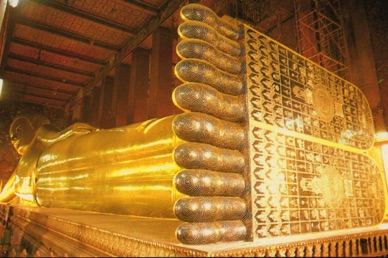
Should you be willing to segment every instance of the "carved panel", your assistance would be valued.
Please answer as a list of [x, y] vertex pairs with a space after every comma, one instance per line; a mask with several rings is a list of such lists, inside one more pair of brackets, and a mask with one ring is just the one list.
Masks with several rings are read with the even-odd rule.
[[[245, 27], [248, 97], [249, 129], [250, 163], [253, 205], [252, 210], [254, 234], [256, 238], [281, 236], [364, 227], [379, 224], [384, 216], [384, 189], [380, 172], [374, 161], [363, 152], [372, 146], [374, 133], [372, 116], [366, 98], [355, 86], [343, 80], [253, 29]], [[311, 249], [304, 252], [312, 253]]]
[[337, 76], [264, 35], [247, 27], [245, 33], [247, 60], [247, 73], [251, 97], [249, 101], [252, 106], [252, 115], [257, 121], [300, 134], [308, 135], [315, 138], [361, 149], [368, 149], [372, 146], [374, 137], [373, 119], [367, 100], [360, 90], [355, 86]]

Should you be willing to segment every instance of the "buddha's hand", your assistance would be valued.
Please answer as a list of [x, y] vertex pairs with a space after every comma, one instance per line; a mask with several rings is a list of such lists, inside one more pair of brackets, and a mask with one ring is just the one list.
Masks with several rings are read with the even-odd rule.
[[84, 123], [77, 122], [70, 126], [70, 127], [71, 134], [77, 134], [77, 135], [81, 134], [85, 134], [93, 132], [97, 130], [96, 128], [88, 124]]

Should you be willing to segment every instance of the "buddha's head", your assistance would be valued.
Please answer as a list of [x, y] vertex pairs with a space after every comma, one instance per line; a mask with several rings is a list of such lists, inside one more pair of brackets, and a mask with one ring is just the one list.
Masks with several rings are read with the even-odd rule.
[[31, 142], [35, 135], [35, 134], [39, 127], [45, 124], [49, 124], [49, 120], [44, 116], [40, 114], [36, 113], [28, 112], [22, 112], [16, 116], [12, 123], [11, 123], [9, 132], [12, 144], [18, 153], [22, 155], [25, 151]]

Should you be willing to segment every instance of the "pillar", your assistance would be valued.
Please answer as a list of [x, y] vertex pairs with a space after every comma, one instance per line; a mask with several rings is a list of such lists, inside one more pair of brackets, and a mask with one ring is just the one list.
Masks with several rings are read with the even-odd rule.
[[115, 126], [118, 127], [123, 126], [129, 124], [128, 117], [128, 103], [130, 83], [130, 75], [131, 65], [121, 64], [116, 67], [116, 71], [114, 81], [114, 93], [116, 101], [115, 120]]
[[96, 87], [92, 89], [90, 95], [90, 109], [89, 107], [90, 112], [89, 123], [93, 126], [99, 127], [99, 115], [98, 115], [100, 103], [100, 95], [101, 89]]
[[142, 48], [137, 48], [132, 54], [132, 58], [130, 78], [130, 87], [128, 99], [128, 121], [131, 123], [135, 123], [144, 121], [148, 119], [147, 108], [147, 102], [149, 85], [148, 81], [149, 75], [149, 63], [150, 51]]
[[112, 77], [108, 77], [103, 80], [103, 84], [102, 89], [100, 96], [100, 106], [99, 115], [100, 127], [103, 128], [111, 128], [115, 126], [115, 116], [114, 112], [116, 103], [115, 104], [113, 95], [114, 96], [113, 92], [114, 88], [113, 85], [114, 80]]
[[347, 10], [344, 14], [344, 26], [345, 36], [349, 57], [349, 80], [354, 84], [359, 87], [366, 97], [372, 110], [374, 117], [376, 131], [385, 130], [385, 127], [382, 112], [382, 107], [380, 89], [378, 83], [377, 73], [374, 58], [366, 12], [366, 1], [355, 1], [345, 0], [341, 2], [343, 10]]
[[81, 108], [81, 121], [84, 122], [89, 122], [90, 112], [90, 105], [91, 107], [90, 101], [90, 97], [89, 95], [82, 97]]
[[160, 28], [153, 33], [152, 46], [151, 62], [150, 85], [148, 105], [148, 118], [158, 118], [167, 116], [173, 114], [174, 106], [172, 100], [173, 83], [172, 78], [172, 42], [173, 38], [170, 30], [161, 26]]

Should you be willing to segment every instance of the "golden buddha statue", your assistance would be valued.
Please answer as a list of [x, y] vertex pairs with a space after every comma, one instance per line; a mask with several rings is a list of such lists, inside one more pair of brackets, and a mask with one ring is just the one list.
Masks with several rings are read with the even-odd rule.
[[[186, 113], [122, 127], [102, 130], [78, 123], [60, 132], [54, 130], [43, 121], [40, 128], [29, 126], [33, 118], [21, 117], [15, 120], [10, 130], [15, 146], [23, 155], [13, 176], [1, 195], [3, 201], [9, 200], [13, 193], [40, 206], [66, 208], [152, 217], [177, 218], [184, 222], [176, 231], [177, 238], [185, 244], [205, 244], [223, 241], [245, 241], [347, 229], [377, 225], [383, 219], [385, 210], [385, 192], [380, 170], [366, 153], [373, 144], [373, 121], [367, 101], [359, 89], [261, 33], [243, 24], [235, 24], [220, 18], [211, 10], [198, 4], [190, 4], [182, 8], [181, 14], [185, 22], [177, 29], [182, 39], [176, 51], [182, 60], [175, 66], [176, 75], [184, 82], [173, 93], [174, 103]], [[353, 91], [352, 95], [343, 94], [346, 90]], [[368, 214], [359, 211], [370, 210]]]
[[156, 120], [152, 120], [142, 123], [113, 129], [101, 130], [84, 123], [77, 123], [61, 131], [55, 129], [48, 120], [37, 114], [21, 114], [15, 118], [10, 127], [10, 134], [14, 147], [22, 156], [16, 169], [1, 196], [3, 201], [9, 201], [15, 193], [23, 200], [44, 207], [60, 207], [114, 213], [169, 217], [173, 217], [172, 207], [179, 195], [173, 187], [172, 179], [178, 168], [173, 161], [171, 153], [176, 144], [176, 139], [173, 135], [171, 125], [172, 117]]

